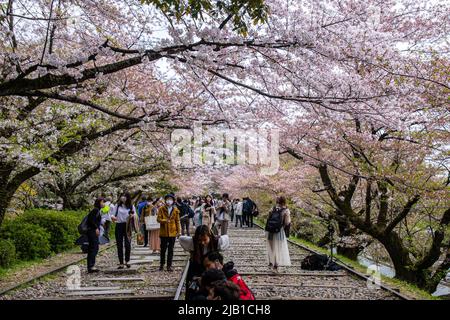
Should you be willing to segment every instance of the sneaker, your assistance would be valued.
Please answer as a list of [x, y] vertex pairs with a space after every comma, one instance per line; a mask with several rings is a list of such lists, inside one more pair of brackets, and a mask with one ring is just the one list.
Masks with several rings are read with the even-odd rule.
[[164, 267], [162, 266], [160, 266], [159, 271], [163, 271], [164, 269]]
[[174, 271], [172, 267], [168, 267], [167, 270], [169, 272], [173, 272]]
[[132, 266], [128, 263], [126, 263], [126, 267], [129, 268]]
[[118, 269], [124, 269], [124, 265], [122, 264], [121, 263], [118, 267]]

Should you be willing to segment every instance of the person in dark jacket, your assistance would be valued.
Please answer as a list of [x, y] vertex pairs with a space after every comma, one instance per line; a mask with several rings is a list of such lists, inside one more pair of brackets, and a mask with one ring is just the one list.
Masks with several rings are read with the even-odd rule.
[[244, 223], [247, 227], [252, 228], [253, 226], [253, 212], [254, 212], [256, 208], [256, 205], [248, 196], [243, 198], [243, 206], [242, 211]]
[[190, 229], [189, 214], [189, 205], [183, 201], [182, 197], [177, 197], [176, 204], [180, 212], [181, 233], [184, 237], [185, 234], [190, 237], [190, 232], [189, 227]]
[[87, 234], [88, 242], [87, 267], [89, 273], [98, 272], [99, 270], [94, 267], [95, 265], [96, 255], [98, 254], [99, 246], [99, 240], [101, 220], [102, 219], [100, 210], [104, 207], [104, 202], [105, 202], [103, 198], [97, 198], [94, 204], [94, 208], [89, 212], [87, 220]]

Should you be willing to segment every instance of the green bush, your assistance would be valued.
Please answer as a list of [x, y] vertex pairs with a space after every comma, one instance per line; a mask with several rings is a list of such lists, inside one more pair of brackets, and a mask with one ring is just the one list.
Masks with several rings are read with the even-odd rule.
[[71, 212], [51, 210], [29, 210], [17, 219], [23, 222], [39, 226], [45, 229], [50, 234], [50, 243], [52, 252], [57, 253], [62, 252], [73, 247], [75, 241], [79, 236], [77, 227], [81, 220], [81, 216], [80, 212]]
[[51, 253], [50, 241], [50, 236], [46, 230], [40, 226], [20, 221], [19, 219], [10, 220], [4, 221], [0, 229], [0, 237], [3, 239], [9, 239], [14, 243], [16, 250], [17, 258], [23, 260], [32, 260], [38, 258], [43, 258], [48, 257]]
[[10, 266], [15, 262], [16, 256], [16, 249], [14, 243], [10, 240], [0, 239], [0, 267], [1, 267], [5, 268]]

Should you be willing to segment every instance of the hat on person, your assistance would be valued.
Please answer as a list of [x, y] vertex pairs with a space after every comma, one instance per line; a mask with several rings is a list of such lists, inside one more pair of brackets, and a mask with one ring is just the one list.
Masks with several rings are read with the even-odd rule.
[[173, 193], [169, 193], [171, 194], [167, 194], [164, 198], [164, 200], [167, 200], [167, 198], [172, 198], [173, 200], [174, 201], [175, 201], [175, 197]]

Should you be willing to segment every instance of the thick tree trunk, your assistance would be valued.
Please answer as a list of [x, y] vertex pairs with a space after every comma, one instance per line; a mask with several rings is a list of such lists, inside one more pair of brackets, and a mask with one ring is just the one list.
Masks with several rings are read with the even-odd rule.
[[414, 265], [410, 258], [408, 250], [404, 247], [403, 242], [399, 235], [396, 232], [392, 231], [386, 234], [378, 240], [382, 243], [388, 252], [394, 266], [395, 272], [396, 273], [395, 277], [401, 280], [403, 280], [414, 284], [421, 288], [426, 288], [426, 279], [425, 275], [424, 270], [418, 270], [414, 268]]

